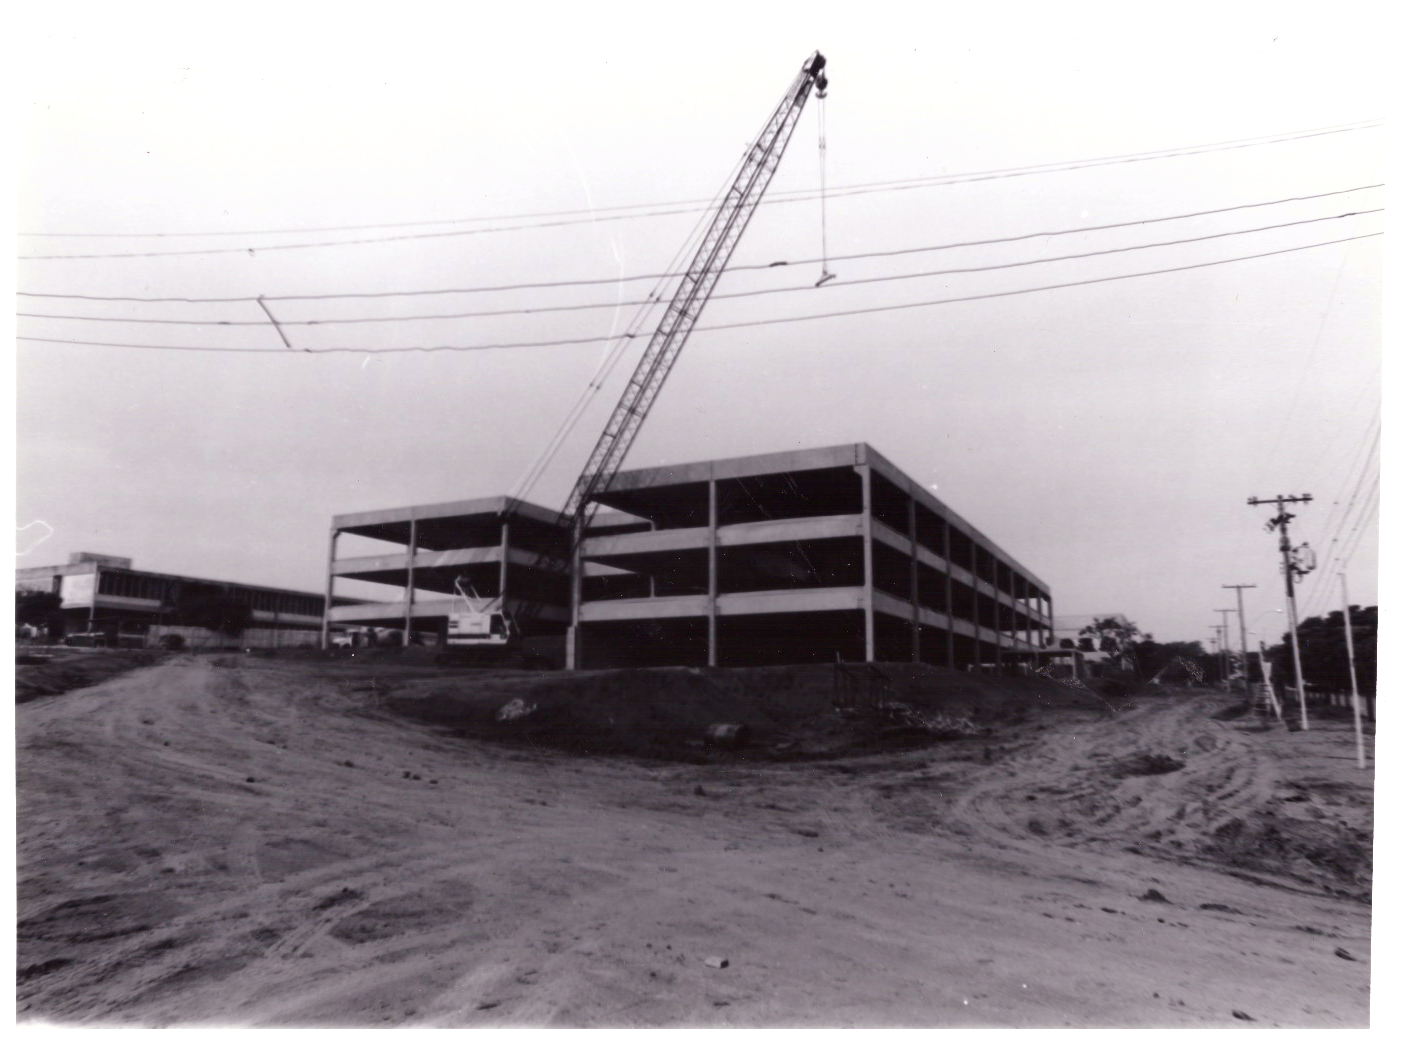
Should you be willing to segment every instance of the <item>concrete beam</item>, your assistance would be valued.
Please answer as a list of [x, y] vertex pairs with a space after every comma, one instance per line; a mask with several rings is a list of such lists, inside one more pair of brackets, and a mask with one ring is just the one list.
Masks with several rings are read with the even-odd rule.
[[94, 596], [94, 604], [99, 607], [117, 608], [153, 612], [163, 612], [164, 606], [161, 600], [111, 595], [104, 593], [99, 593]]
[[707, 461], [624, 471], [616, 475], [610, 485], [610, 492], [634, 491], [759, 475], [851, 466], [860, 462], [857, 444], [828, 447]]
[[252, 621], [281, 623], [291, 625], [296, 625], [314, 630], [320, 626], [322, 618], [316, 615], [300, 615], [295, 613], [257, 610], [252, 610], [250, 617]]
[[718, 597], [718, 610], [722, 616], [737, 616], [751, 614], [860, 610], [864, 608], [865, 599], [862, 587], [838, 587], [832, 588], [783, 590], [725, 594]]
[[833, 516], [774, 520], [723, 526], [718, 529], [718, 545], [729, 547], [781, 542], [810, 541], [846, 537], [861, 537], [863, 530], [863, 517], [859, 514], [845, 514]]
[[707, 597], [702, 595], [581, 602], [580, 607], [580, 623], [608, 621], [641, 620], [687, 617], [704, 618], [707, 614]]
[[[912, 605], [907, 601], [878, 590], [873, 591], [874, 610], [908, 622], [912, 621]], [[950, 630], [956, 622], [949, 615], [921, 606], [917, 616], [921, 625], [940, 630]]]
[[[413, 560], [414, 571], [420, 571], [502, 563], [502, 546], [491, 546], [415, 553]], [[364, 580], [377, 580], [370, 575], [382, 576], [387, 572], [396, 573], [406, 571], [410, 564], [410, 556], [406, 552], [380, 555], [339, 559], [333, 565], [332, 573], [338, 577], [357, 578]], [[528, 567], [541, 567], [545, 558], [540, 554], [523, 549], [509, 548], [507, 559], [510, 563]]]
[[[403, 603], [364, 603], [332, 607], [328, 618], [330, 622], [344, 624], [379, 625], [386, 627], [398, 627], [403, 624], [406, 612]], [[412, 618], [444, 618], [452, 612], [454, 600], [449, 598], [416, 601], [409, 613]], [[568, 621], [568, 613], [565, 608], [552, 605], [541, 605], [537, 611], [537, 618], [560, 622]], [[507, 608], [511, 610], [513, 603], [509, 597]]]
[[[913, 544], [908, 535], [897, 532], [875, 519], [872, 526], [874, 539], [897, 550], [905, 556], [910, 555]], [[942, 574], [952, 567], [959, 573], [963, 570], [916, 542], [917, 560], [921, 563]]]
[[[834, 516], [775, 520], [723, 526], [717, 529], [717, 544], [721, 547], [735, 547], [863, 536], [864, 522], [861, 514]], [[706, 549], [708, 545], [708, 528], [698, 527], [602, 536], [588, 541], [585, 548], [589, 560], [654, 553]], [[904, 541], [896, 547], [906, 547]]]
[[[738, 616], [775, 613], [800, 613], [864, 609], [863, 587], [785, 590], [722, 594], [717, 597], [717, 611], [720, 616]], [[581, 605], [582, 622], [637, 620], [684, 617], [706, 618], [708, 611], [708, 596], [694, 595], [587, 602]]]
[[977, 630], [976, 626], [969, 622], [962, 619], [955, 618], [951, 618], [951, 626], [950, 631], [954, 634], [973, 638], [977, 638]]
[[866, 443], [844, 445], [625, 471], [616, 475], [610, 486], [610, 492], [640, 491], [717, 480], [818, 469], [869, 464], [898, 487], [1020, 573], [1035, 587], [1047, 592], [1048, 586], [925, 487], [911, 479], [889, 460]]
[[496, 496], [442, 503], [424, 504], [335, 515], [332, 522], [335, 529], [375, 526], [394, 523], [407, 523], [412, 519], [474, 518], [485, 519], [499, 516], [505, 512], [511, 512], [550, 524], [556, 523], [559, 513], [531, 503], [508, 496]]
[[611, 557], [688, 550], [706, 550], [708, 542], [708, 531], [705, 527], [636, 532], [619, 535], [605, 535], [588, 540], [582, 547], [588, 561]]
[[900, 489], [926, 506], [943, 518], [952, 526], [966, 534], [979, 545], [989, 551], [996, 557], [1021, 573], [1030, 583], [1046, 592], [1049, 587], [981, 532], [977, 528], [922, 485], [909, 477], [896, 466], [869, 445], [857, 444], [861, 462], [865, 462]]

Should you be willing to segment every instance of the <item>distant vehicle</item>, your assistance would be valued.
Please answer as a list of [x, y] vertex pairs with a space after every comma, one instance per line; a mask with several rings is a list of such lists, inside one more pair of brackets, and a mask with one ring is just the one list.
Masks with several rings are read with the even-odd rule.
[[109, 648], [142, 649], [146, 644], [146, 636], [131, 633], [112, 635], [101, 632], [85, 632], [66, 636], [63, 641], [65, 646], [81, 648]]
[[[404, 631], [399, 628], [377, 627], [358, 627], [331, 634], [328, 640], [328, 645], [331, 649], [347, 652], [362, 649], [397, 647], [405, 645]], [[417, 645], [419, 640], [415, 637], [411, 637], [411, 645]]]

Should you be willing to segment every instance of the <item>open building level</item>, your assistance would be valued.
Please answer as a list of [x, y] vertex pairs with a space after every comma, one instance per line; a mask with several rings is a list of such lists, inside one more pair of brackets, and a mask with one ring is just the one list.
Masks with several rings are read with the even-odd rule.
[[[553, 643], [568, 666], [587, 668], [670, 665], [727, 666], [846, 661], [917, 661], [963, 669], [1023, 671], [1034, 665], [1052, 642], [1053, 616], [1050, 587], [971, 524], [865, 443], [627, 471], [615, 475], [572, 561], [563, 559], [571, 547], [553, 512], [506, 496], [343, 515], [333, 518], [327, 584], [329, 602], [343, 579], [394, 588], [393, 599], [328, 606], [325, 627], [349, 624], [398, 628], [418, 642], [441, 642], [457, 585], [479, 603], [501, 600], [508, 612], [526, 619], [525, 636], [541, 650]], [[338, 543], [353, 535], [362, 549], [342, 556]]]

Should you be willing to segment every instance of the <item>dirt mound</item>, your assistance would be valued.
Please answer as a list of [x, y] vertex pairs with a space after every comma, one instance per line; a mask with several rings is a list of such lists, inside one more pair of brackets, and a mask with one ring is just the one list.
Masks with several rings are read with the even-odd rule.
[[750, 736], [748, 754], [759, 756], [829, 754], [940, 739], [1047, 708], [1102, 709], [1102, 702], [1090, 693], [1038, 678], [998, 678], [962, 673], [925, 665], [888, 665], [840, 670], [831, 666], [807, 665], [728, 669], [667, 668], [565, 673], [480, 672], [428, 679], [401, 678], [386, 691], [383, 704], [397, 712], [452, 727], [462, 735], [528, 741], [585, 752], [692, 758], [702, 755], [706, 728], [721, 723], [745, 726]]
[[1146, 752], [1138, 752], [1118, 760], [1109, 767], [1110, 774], [1114, 777], [1119, 778], [1162, 775], [1180, 770], [1186, 766], [1184, 761], [1166, 755]]
[[1246, 701], [1231, 705], [1213, 714], [1211, 717], [1218, 721], [1232, 721], [1244, 717], [1251, 709], [1251, 705]]
[[1270, 811], [1260, 811], [1222, 825], [1200, 845], [1200, 852], [1213, 860], [1259, 873], [1276, 875], [1304, 881], [1333, 893], [1369, 902], [1372, 883], [1372, 838], [1370, 832], [1333, 821], [1312, 821], [1288, 818]]
[[16, 703], [24, 703], [42, 697], [59, 695], [74, 689], [95, 685], [131, 669], [155, 664], [162, 658], [161, 654], [141, 650], [87, 651], [56, 648], [46, 653], [25, 655], [36, 661], [17, 660], [16, 675]]

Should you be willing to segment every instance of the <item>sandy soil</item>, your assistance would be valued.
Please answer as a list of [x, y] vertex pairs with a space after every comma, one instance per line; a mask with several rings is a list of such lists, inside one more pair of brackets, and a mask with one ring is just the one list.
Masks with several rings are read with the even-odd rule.
[[52, 646], [35, 646], [17, 650], [16, 684], [16, 703], [22, 703], [42, 697], [60, 695], [70, 690], [93, 685], [133, 668], [145, 667], [161, 659], [165, 655], [155, 651], [129, 650], [101, 650]]
[[[378, 688], [305, 660], [179, 657], [94, 687], [18, 706], [20, 1018], [24, 1021], [124, 1025], [645, 1026], [1361, 1026], [1369, 1016], [1369, 858], [1328, 852], [1369, 834], [1373, 772], [1354, 769], [1348, 721], [1319, 721], [1309, 734], [1256, 730], [1246, 720], [1214, 719], [1228, 699], [1199, 693], [1139, 699], [1115, 714], [1068, 710], [1035, 716], [992, 737], [860, 758], [804, 763], [663, 764], [472, 741], [385, 712]], [[1173, 771], [1143, 776], [1148, 753], [1183, 763]]]

